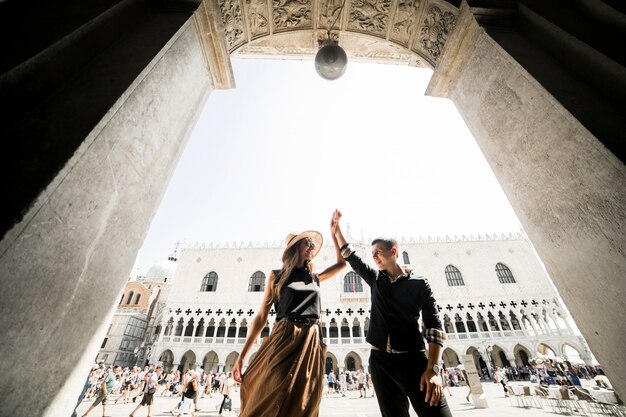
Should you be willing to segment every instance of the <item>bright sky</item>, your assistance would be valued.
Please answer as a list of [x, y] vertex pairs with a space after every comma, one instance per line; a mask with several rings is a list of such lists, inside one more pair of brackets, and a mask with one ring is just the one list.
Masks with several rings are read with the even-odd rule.
[[343, 226], [350, 224], [352, 236], [368, 238], [383, 235], [402, 237], [472, 233], [517, 232], [522, 227], [452, 101], [424, 96], [432, 71], [402, 66], [350, 63], [343, 78], [328, 82], [318, 76], [311, 61], [233, 60], [236, 88], [211, 94], [175, 171], [137, 259], [138, 272], [145, 273], [150, 266], [171, 254], [177, 241], [200, 242], [282, 241], [289, 231], [317, 228], [329, 239], [328, 226], [333, 209], [338, 208], [343, 212]]

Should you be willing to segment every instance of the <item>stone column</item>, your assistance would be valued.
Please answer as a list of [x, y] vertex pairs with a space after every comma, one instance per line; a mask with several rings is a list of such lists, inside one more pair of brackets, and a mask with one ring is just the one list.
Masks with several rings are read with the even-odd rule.
[[453, 31], [448, 39], [426, 94], [452, 99], [478, 143], [575, 321], [618, 392], [623, 396], [626, 391], [626, 366], [621, 350], [626, 344], [626, 331], [622, 320], [606, 320], [606, 317], [622, 317], [626, 288], [623, 281], [626, 274], [626, 192], [626, 166], [613, 154], [558, 102], [520, 65], [478, 25], [467, 4], [463, 3]]
[[[71, 415], [93, 360], [106, 333], [111, 312], [119, 298], [119, 292], [126, 280], [190, 132], [213, 87], [214, 81], [207, 58], [209, 50], [204, 45], [196, 18], [188, 17], [181, 22], [173, 36], [164, 39], [156, 54], [90, 132], [26, 211], [21, 219], [0, 240], [0, 267], [4, 289], [0, 297], [0, 331], [2, 335], [0, 373], [4, 377], [0, 384], [0, 415], [23, 416], [67, 416]], [[131, 47], [141, 48], [150, 39], [161, 39], [163, 28], [154, 21], [145, 27], [117, 28], [129, 32], [128, 37], [107, 49], [106, 53], [120, 61], [101, 63], [104, 68], [82, 68], [85, 85], [106, 83], [132, 61]], [[16, 386], [27, 387], [38, 395], [28, 398], [13, 394]], [[36, 357], [39, 365], [36, 379], [29, 365]], [[66, 99], [67, 104], [80, 97], [80, 88], [71, 99]], [[91, 96], [85, 100], [96, 103], [101, 97]], [[81, 118], [80, 108], [74, 116], [77, 121]], [[116, 56], [115, 47], [123, 50]], [[88, 25], [80, 30], [92, 30]]]
[[517, 367], [517, 364], [516, 359], [514, 354], [508, 353], [506, 355], [507, 359], [509, 362], [510, 366], [515, 367]]

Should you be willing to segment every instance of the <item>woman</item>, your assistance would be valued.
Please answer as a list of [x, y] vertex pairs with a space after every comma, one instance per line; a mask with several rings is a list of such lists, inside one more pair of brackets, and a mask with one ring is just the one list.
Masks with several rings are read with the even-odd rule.
[[190, 379], [186, 386], [184, 390], [183, 399], [183, 403], [178, 412], [178, 417], [181, 417], [184, 412], [189, 411], [192, 417], [195, 417], [196, 408], [195, 407], [195, 400], [197, 396], [199, 388], [198, 386], [198, 382], [200, 379], [200, 373], [194, 372], [192, 371], [190, 374]]
[[140, 404], [136, 406], [136, 407], [130, 415], [130, 417], [134, 417], [135, 413], [143, 406], [147, 406], [147, 416], [151, 417], [151, 408], [153, 404], [155, 395], [158, 387], [158, 381], [160, 377], [160, 367], [154, 372], [146, 372], [144, 377], [143, 392], [142, 398]]
[[[322, 385], [326, 348], [322, 341], [318, 322], [321, 310], [320, 301], [319, 283], [336, 275], [345, 265], [335, 236], [338, 220], [338, 212], [334, 211], [331, 222], [331, 233], [335, 247], [336, 263], [319, 274], [314, 273], [311, 262], [321, 249], [322, 235], [316, 231], [289, 234], [286, 239], [286, 246], [282, 258], [282, 268], [271, 273], [267, 280], [262, 305], [253, 322], [242, 350], [233, 368], [234, 380], [241, 383], [241, 417], [289, 416], [314, 417], [318, 415], [322, 392]], [[269, 337], [265, 338], [243, 376], [241, 371], [244, 360], [266, 324], [269, 311], [272, 303], [276, 312], [276, 322]]]
[[116, 399], [114, 403], [117, 404], [119, 400], [121, 404], [125, 404], [129, 402], [130, 398], [129, 396], [132, 383], [129, 372], [127, 367], [124, 373], [121, 378], [122, 385], [121, 386], [121, 396]]

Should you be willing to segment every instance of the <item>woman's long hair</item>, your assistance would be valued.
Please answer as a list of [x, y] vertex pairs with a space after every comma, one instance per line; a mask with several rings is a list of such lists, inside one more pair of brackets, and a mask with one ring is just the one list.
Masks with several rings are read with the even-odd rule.
[[[275, 277], [275, 285], [273, 282], [272, 296], [269, 302], [271, 305], [274, 301], [278, 301], [280, 297], [280, 292], [282, 288], [287, 281], [298, 264], [300, 259], [298, 249], [301, 243], [302, 239], [301, 239], [283, 253], [282, 260], [283, 264], [282, 267]], [[313, 269], [313, 264], [307, 261], [305, 263], [305, 267], [312, 275]]]

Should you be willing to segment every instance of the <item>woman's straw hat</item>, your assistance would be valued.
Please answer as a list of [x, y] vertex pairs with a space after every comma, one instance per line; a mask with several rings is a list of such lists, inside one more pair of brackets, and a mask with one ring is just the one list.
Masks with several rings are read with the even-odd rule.
[[291, 247], [301, 240], [307, 238], [311, 240], [315, 245], [313, 256], [315, 257], [319, 252], [323, 243], [323, 237], [321, 233], [317, 231], [311, 230], [300, 232], [293, 232], [288, 234], [285, 239], [285, 252]]

